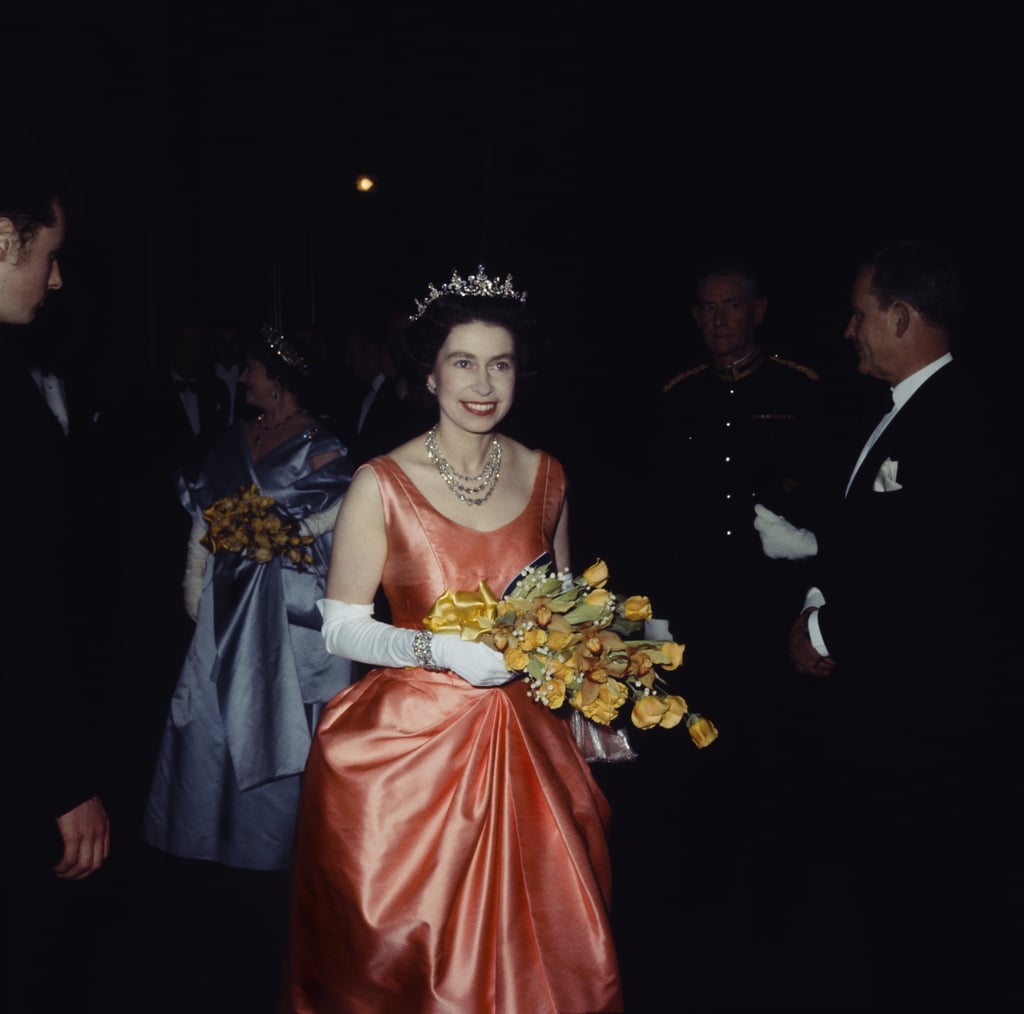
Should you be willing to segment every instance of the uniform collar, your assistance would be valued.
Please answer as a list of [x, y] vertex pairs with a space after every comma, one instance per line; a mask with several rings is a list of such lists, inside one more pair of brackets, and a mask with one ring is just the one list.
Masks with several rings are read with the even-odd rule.
[[755, 347], [750, 353], [738, 360], [724, 367], [719, 367], [713, 364], [710, 365], [714, 373], [719, 379], [725, 382], [730, 382], [744, 379], [752, 374], [762, 365], [767, 357], [759, 347]]

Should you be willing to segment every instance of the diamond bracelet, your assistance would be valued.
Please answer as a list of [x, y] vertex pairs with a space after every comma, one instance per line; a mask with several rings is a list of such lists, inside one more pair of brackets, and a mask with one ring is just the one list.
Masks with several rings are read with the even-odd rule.
[[443, 667], [437, 665], [433, 657], [431, 649], [433, 634], [430, 630], [420, 630], [415, 633], [412, 645], [413, 653], [421, 668], [431, 671], [444, 671]]

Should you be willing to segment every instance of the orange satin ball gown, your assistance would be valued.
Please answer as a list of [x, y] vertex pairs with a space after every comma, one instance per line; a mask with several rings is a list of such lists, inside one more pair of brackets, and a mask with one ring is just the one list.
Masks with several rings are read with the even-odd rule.
[[[298, 828], [287, 1009], [304, 1014], [379, 1014], [383, 1011], [524, 1014], [622, 1010], [617, 962], [609, 923], [610, 871], [606, 839], [609, 810], [563, 720], [527, 697], [525, 680], [494, 689], [475, 688], [453, 673], [408, 669], [376, 669], [332, 700], [324, 714], [308, 761]], [[383, 581], [396, 625], [417, 628], [443, 590], [469, 590], [484, 579], [498, 594], [526, 565], [550, 549], [565, 495], [564, 475], [557, 461], [542, 454], [530, 501], [518, 519], [488, 534], [462, 528], [436, 512], [389, 457], [370, 462], [381, 490], [389, 541]]]

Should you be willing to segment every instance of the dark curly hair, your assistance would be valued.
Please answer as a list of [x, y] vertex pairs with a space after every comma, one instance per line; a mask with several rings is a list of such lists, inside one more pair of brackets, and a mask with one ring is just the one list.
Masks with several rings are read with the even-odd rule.
[[7, 218], [13, 223], [22, 244], [27, 244], [40, 229], [55, 225], [62, 194], [66, 186], [66, 177], [62, 170], [40, 152], [3, 145], [0, 149], [0, 217]]

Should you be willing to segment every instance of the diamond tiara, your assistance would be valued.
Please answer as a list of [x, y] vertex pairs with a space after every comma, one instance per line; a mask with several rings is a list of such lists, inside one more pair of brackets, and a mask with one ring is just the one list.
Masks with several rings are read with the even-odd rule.
[[439, 288], [432, 283], [428, 284], [428, 293], [424, 300], [415, 300], [416, 312], [410, 315], [410, 320], [414, 321], [420, 318], [432, 302], [444, 295], [467, 296], [480, 296], [511, 299], [522, 303], [526, 301], [527, 292], [518, 292], [514, 289], [511, 274], [507, 275], [503, 281], [488, 278], [483, 265], [479, 265], [476, 273], [464, 279], [459, 275], [458, 271], [454, 271], [450, 280]]
[[300, 374], [305, 375], [311, 372], [311, 366], [295, 348], [288, 342], [283, 333], [277, 330], [271, 324], [264, 324], [261, 329], [260, 333], [268, 348], [288, 366], [297, 370]]

